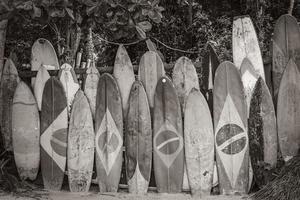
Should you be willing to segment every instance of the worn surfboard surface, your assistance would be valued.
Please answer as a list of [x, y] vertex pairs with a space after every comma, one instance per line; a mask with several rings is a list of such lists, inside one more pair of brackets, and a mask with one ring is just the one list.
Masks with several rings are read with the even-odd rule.
[[34, 86], [34, 92], [35, 96], [38, 106], [39, 111], [41, 111], [41, 107], [43, 92], [46, 81], [50, 78], [50, 76], [45, 66], [42, 65], [39, 69], [37, 74]]
[[248, 189], [249, 171], [249, 150], [247, 128], [247, 106], [244, 97], [243, 86], [239, 72], [232, 62], [226, 61], [221, 63], [216, 72], [216, 74], [213, 94], [214, 96], [214, 119], [215, 137], [216, 157], [219, 179], [220, 194], [247, 193]]
[[84, 92], [88, 100], [91, 110], [93, 118], [93, 119], [95, 118], [96, 102], [97, 91], [98, 83], [100, 76], [100, 74], [98, 70], [94, 64], [92, 63], [91, 67], [87, 69], [86, 73], [86, 77], [84, 85]]
[[282, 76], [289, 60], [289, 59], [293, 58], [299, 69], [300, 65], [300, 32], [299, 27], [296, 19], [292, 16], [287, 14], [281, 16], [276, 22], [274, 29], [274, 32], [272, 40], [272, 56], [273, 60], [272, 68], [272, 72], [273, 92], [275, 104], [276, 106], [278, 93]]
[[113, 74], [118, 84], [122, 100], [123, 113], [124, 117], [127, 116], [128, 105], [128, 101], [130, 92], [132, 85], [135, 80], [134, 72], [133, 70], [133, 66], [125, 48], [123, 45], [120, 45], [117, 52], [116, 56], [113, 70]]
[[122, 103], [121, 96], [118, 87], [117, 83], [113, 77], [109, 73], [104, 73], [99, 79], [97, 92], [96, 103], [95, 128], [95, 132], [96, 160], [97, 176], [100, 190], [101, 193], [106, 192], [117, 192], [121, 173], [122, 159], [123, 131]]
[[70, 114], [71, 109], [73, 100], [76, 93], [80, 87], [75, 73], [71, 65], [70, 65], [66, 63], [61, 66], [61, 69], [58, 76], [63, 86], [67, 100], [68, 108], [68, 114]]
[[65, 96], [64, 89], [60, 81], [56, 77], [51, 77], [46, 83], [44, 88], [41, 113], [41, 129], [40, 144], [41, 168], [42, 176], [45, 189], [50, 190], [60, 190], [62, 186], [65, 171], [66, 163], [67, 144], [68, 132], [67, 133], [68, 125], [67, 100]]
[[13, 100], [12, 113], [12, 130], [13, 146], [15, 162], [18, 170], [19, 176], [22, 180], [28, 179], [35, 180], [39, 169], [40, 155], [40, 121], [38, 109], [36, 101], [29, 87], [22, 80], [16, 88]]
[[150, 179], [152, 160], [152, 137], [151, 118], [149, 106], [146, 93], [141, 82], [137, 81], [133, 83], [132, 88], [130, 93], [129, 102], [128, 113], [126, 123], [126, 138], [125, 142], [126, 152], [125, 150], [126, 158], [126, 170], [128, 186], [130, 193], [142, 194], [146, 194], [147, 192]]
[[259, 78], [255, 86], [252, 96], [250, 106], [250, 111], [248, 124], [249, 146], [249, 152], [251, 160], [255, 182], [260, 188], [267, 183], [267, 177], [265, 177], [265, 173], [267, 168], [271, 169], [276, 167], [277, 159], [277, 145], [278, 147], [277, 134], [276, 119], [275, 112], [273, 104], [272, 97], [266, 84], [261, 77]]
[[1, 104], [1, 129], [2, 137], [4, 141], [4, 146], [5, 150], [9, 151], [13, 151], [12, 140], [12, 123], [11, 125], [12, 117], [12, 112], [13, 98], [19, 79], [18, 72], [12, 60], [11, 59], [7, 59], [4, 66], [2, 74], [2, 79], [0, 84]]
[[232, 40], [233, 60], [235, 65], [239, 70], [240, 68], [244, 58], [248, 58], [253, 65], [255, 72], [265, 80], [264, 66], [258, 41], [255, 29], [254, 28], [252, 21], [248, 15], [244, 15], [246, 16], [241, 16], [235, 17], [233, 21]]
[[90, 107], [87, 99], [82, 90], [78, 90], [75, 96], [69, 122], [68, 137], [67, 155], [68, 155], [67, 161], [69, 186], [71, 192], [88, 192], [90, 187], [93, 170], [94, 156], [94, 136], [93, 120]]
[[297, 155], [299, 149], [300, 139], [299, 131], [300, 111], [300, 89], [299, 85], [300, 79], [300, 74], [298, 68], [292, 58], [288, 63], [282, 78], [278, 93], [277, 114], [277, 118], [278, 136], [279, 144], [283, 159], [286, 161]]
[[213, 91], [212, 93], [213, 88], [215, 73], [216, 70], [220, 63], [219, 59], [212, 45], [208, 44], [206, 48], [206, 50], [205, 54], [203, 58], [202, 73], [203, 74], [202, 78], [201, 91], [206, 98], [211, 112], [213, 115]]
[[[34, 43], [31, 50], [31, 71], [38, 71], [38, 70], [42, 64], [43, 65], [46, 66], [46, 69], [49, 70], [59, 69], [59, 64], [57, 56], [55, 50], [52, 45], [49, 41], [43, 38], [38, 38]], [[34, 86], [35, 78], [32, 78], [32, 86]]]
[[152, 51], [147, 51], [142, 57], [139, 64], [138, 76], [138, 80], [142, 82], [145, 89], [150, 107], [152, 109], [154, 105], [154, 95], [157, 83], [160, 78], [165, 75], [165, 72], [163, 63], [161, 59], [158, 54]]
[[206, 100], [202, 94], [197, 88], [193, 88], [189, 94], [186, 101], [186, 106], [184, 116], [184, 135], [185, 153], [185, 157], [189, 181], [191, 189], [191, 193], [197, 196], [202, 197], [210, 195], [211, 190], [213, 181], [214, 161], [214, 138], [213, 125], [210, 111]]
[[176, 93], [175, 88], [170, 79], [166, 77], [162, 77], [158, 82], [156, 87], [154, 99], [153, 134], [153, 143], [154, 171], [157, 189], [161, 193], [174, 193], [181, 192], [182, 188], [184, 164], [183, 137], [182, 122], [182, 118], [179, 100]]

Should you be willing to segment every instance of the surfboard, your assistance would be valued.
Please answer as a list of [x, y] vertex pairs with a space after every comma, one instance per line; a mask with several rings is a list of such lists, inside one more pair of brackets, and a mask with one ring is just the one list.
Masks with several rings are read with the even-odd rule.
[[162, 77], [157, 84], [154, 97], [153, 128], [153, 149], [154, 171], [157, 189], [161, 193], [174, 193], [181, 192], [182, 188], [184, 164], [183, 139], [182, 118], [179, 99], [178, 99], [175, 88], [170, 79], [166, 77]]
[[61, 66], [61, 69], [58, 76], [63, 86], [67, 100], [68, 106], [68, 114], [70, 114], [72, 104], [74, 97], [76, 93], [80, 87], [75, 73], [71, 65], [70, 65], [66, 63]]
[[39, 69], [37, 74], [34, 86], [34, 92], [35, 96], [38, 106], [39, 111], [41, 111], [41, 107], [42, 99], [43, 92], [46, 81], [50, 78], [50, 76], [45, 66], [43, 64]]
[[11, 125], [12, 118], [11, 111], [12, 113], [13, 98], [19, 79], [18, 72], [12, 60], [11, 59], [7, 59], [4, 66], [2, 74], [2, 78], [0, 86], [1, 94], [2, 95], [1, 100], [2, 111], [1, 116], [1, 129], [2, 137], [4, 141], [4, 147], [6, 151], [13, 151], [12, 138], [12, 123]]
[[278, 94], [277, 111], [277, 116], [278, 138], [279, 144], [283, 159], [286, 161], [297, 155], [299, 149], [300, 139], [299, 131], [300, 111], [300, 101], [299, 103], [300, 95], [300, 89], [298, 85], [300, 80], [300, 74], [297, 66], [293, 59], [290, 59], [283, 75], [281, 81]]
[[67, 133], [68, 126], [68, 122], [67, 101], [62, 84], [57, 78], [51, 77], [46, 83], [44, 89], [42, 100], [41, 119], [41, 128], [40, 145], [41, 153], [40, 151], [41, 161], [41, 170], [45, 189], [50, 190], [60, 190], [62, 186], [65, 171], [66, 163], [67, 144], [68, 132]]
[[239, 70], [241, 67], [241, 65], [244, 58], [248, 58], [253, 65], [255, 72], [265, 80], [264, 66], [258, 41], [255, 29], [254, 28], [252, 21], [248, 15], [244, 15], [246, 16], [239, 16], [235, 17], [233, 21], [232, 40], [233, 60], [235, 65]]
[[275, 112], [273, 104], [272, 97], [266, 84], [262, 78], [259, 78], [255, 86], [252, 96], [250, 106], [250, 111], [248, 124], [249, 138], [249, 152], [253, 169], [254, 179], [256, 184], [261, 188], [268, 182], [265, 176], [265, 167], [269, 167], [271, 169], [276, 167], [277, 159], [277, 145], [278, 147], [277, 134], [276, 119]]
[[149, 106], [146, 93], [141, 82], [137, 81], [133, 83], [130, 93], [129, 100], [128, 114], [126, 121], [126, 138], [125, 142], [126, 168], [128, 187], [130, 193], [142, 194], [146, 194], [148, 189], [150, 179], [152, 160], [152, 136], [151, 119]]
[[272, 39], [272, 59], [273, 57], [272, 70], [273, 92], [275, 105], [276, 105], [278, 92], [280, 85], [282, 76], [290, 58], [293, 58], [299, 69], [300, 63], [300, 32], [298, 24], [296, 19], [292, 16], [287, 14], [281, 16], [276, 22], [274, 29], [274, 33]]
[[99, 74], [98, 70], [94, 64], [95, 63], [92, 63], [90, 68], [87, 69], [86, 74], [86, 78], [84, 84], [84, 92], [88, 100], [92, 114], [94, 120], [95, 117], [96, 103], [97, 88], [100, 76], [100, 72]]
[[70, 117], [68, 133], [67, 158], [68, 173], [69, 187], [71, 192], [88, 192], [90, 187], [93, 170], [94, 156], [94, 136], [93, 120], [90, 107], [87, 99], [82, 90], [78, 90], [75, 96]]
[[210, 195], [211, 190], [213, 181], [214, 163], [214, 138], [213, 125], [210, 111], [206, 100], [202, 94], [199, 89], [193, 88], [190, 92], [186, 100], [186, 105], [184, 115], [184, 137], [185, 157], [190, 187], [191, 187], [191, 193], [202, 198], [202, 197]]
[[128, 101], [130, 92], [132, 85], [135, 80], [135, 78], [132, 64], [130, 59], [124, 46], [120, 45], [117, 52], [114, 65], [113, 71], [113, 75], [115, 78], [118, 84], [122, 100], [123, 113], [124, 117], [127, 116], [128, 105]]
[[122, 161], [123, 130], [122, 103], [121, 97], [116, 80], [108, 73], [104, 73], [99, 79], [97, 92], [96, 103], [95, 128], [96, 163], [97, 173], [98, 182], [101, 193], [106, 192], [117, 192], [121, 173]]
[[201, 90], [202, 94], [206, 97], [211, 113], [213, 114], [213, 91], [212, 93], [213, 88], [215, 73], [216, 70], [219, 65], [220, 64], [219, 59], [212, 45], [208, 44], [207, 45], [204, 57], [203, 56], [202, 73], [202, 79]]
[[12, 114], [12, 133], [14, 157], [20, 179], [23, 180], [27, 179], [34, 180], [36, 179], [39, 168], [40, 156], [40, 146], [39, 142], [40, 136], [40, 121], [38, 109], [36, 101], [29, 87], [22, 80], [17, 86], [13, 99]]
[[247, 128], [247, 106], [244, 97], [243, 86], [239, 72], [234, 64], [226, 60], [225, 62], [221, 63], [216, 72], [213, 94], [214, 102], [214, 123], [215, 137], [216, 157], [219, 179], [219, 185], [221, 194], [247, 193], [248, 189], [249, 175], [249, 150]]
[[154, 95], [157, 83], [159, 79], [165, 75], [165, 72], [163, 63], [161, 59], [158, 54], [152, 51], [147, 51], [142, 57], [139, 64], [138, 77], [138, 81], [139, 79], [142, 83], [145, 89], [150, 107], [150, 109], [152, 109], [154, 105]]
[[[59, 64], [57, 56], [55, 50], [52, 45], [49, 41], [43, 38], [38, 38], [34, 43], [31, 50], [31, 71], [38, 71], [39, 67], [43, 65], [45, 66], [47, 70], [50, 70], [59, 69]], [[32, 86], [34, 86], [35, 78], [32, 78]]]

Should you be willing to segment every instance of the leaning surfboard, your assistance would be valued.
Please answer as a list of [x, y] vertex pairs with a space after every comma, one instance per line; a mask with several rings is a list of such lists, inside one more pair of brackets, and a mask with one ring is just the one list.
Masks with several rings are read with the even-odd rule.
[[70, 65], [66, 63], [61, 66], [61, 69], [58, 76], [63, 86], [67, 100], [68, 106], [68, 114], [70, 114], [72, 104], [74, 97], [76, 93], [80, 87], [75, 73], [71, 65]]
[[12, 60], [11, 59], [7, 59], [4, 66], [2, 74], [2, 79], [0, 85], [1, 95], [1, 105], [2, 107], [1, 112], [2, 110], [1, 117], [1, 129], [2, 137], [4, 141], [4, 146], [5, 150], [10, 151], [14, 150], [13, 149], [12, 142], [12, 128], [11, 119], [12, 121], [11, 115], [13, 102], [13, 98], [19, 79], [18, 72]]
[[133, 85], [130, 93], [128, 113], [126, 123], [126, 141], [125, 145], [126, 149], [125, 153], [126, 155], [126, 170], [128, 186], [130, 193], [144, 194], [148, 192], [147, 191], [150, 179], [152, 159], [152, 136], [151, 119], [149, 106], [146, 93], [141, 82], [136, 80]]
[[265, 168], [267, 165], [271, 169], [276, 167], [277, 159], [277, 148], [278, 144], [277, 137], [276, 118], [273, 104], [272, 97], [266, 84], [260, 77], [255, 86], [252, 96], [250, 106], [250, 111], [248, 124], [249, 144], [249, 151], [252, 165], [253, 169], [254, 178], [255, 182], [260, 188], [265, 185], [267, 180], [265, 174]]
[[226, 61], [220, 64], [216, 72], [213, 95], [214, 99], [214, 118], [215, 136], [216, 158], [218, 170], [220, 190], [221, 194], [247, 193], [248, 189], [249, 169], [249, 150], [247, 128], [247, 112], [246, 103], [244, 97], [243, 87], [239, 72], [232, 62]]
[[113, 77], [110, 74], [106, 73], [99, 78], [96, 101], [95, 130], [96, 162], [97, 175], [100, 191], [101, 193], [106, 192], [117, 192], [120, 178], [121, 174], [122, 158], [123, 132], [122, 102], [120, 94], [117, 83]]
[[246, 16], [241, 16], [235, 17], [233, 21], [232, 40], [233, 60], [235, 65], [239, 70], [241, 67], [241, 65], [244, 58], [248, 58], [253, 65], [256, 73], [260, 76], [265, 80], [264, 66], [258, 41], [255, 29], [254, 28], [252, 21], [248, 15], [244, 15]]
[[87, 74], [85, 79], [84, 86], [84, 92], [88, 100], [92, 113], [93, 119], [95, 118], [96, 102], [97, 89], [98, 83], [100, 76], [98, 70], [94, 64], [93, 62], [92, 65], [87, 69], [86, 74]]
[[138, 73], [138, 79], [142, 82], [144, 87], [147, 94], [149, 104], [151, 109], [153, 108], [154, 104], [154, 95], [156, 87], [158, 81], [165, 73], [164, 66], [162, 61], [158, 54], [152, 51], [147, 51], [142, 57], [140, 61]]
[[210, 111], [206, 100], [202, 94], [197, 88], [193, 88], [187, 97], [185, 110], [184, 117], [184, 127], [185, 157], [187, 168], [188, 176], [192, 194], [201, 197], [205, 196], [210, 195], [211, 190], [213, 181], [214, 163], [214, 138], [213, 125]]
[[32, 93], [29, 87], [25, 83], [21, 81], [18, 85], [15, 92], [13, 100], [12, 113], [12, 131], [13, 145], [14, 155], [15, 161], [19, 175], [22, 180], [28, 179], [35, 180], [39, 169], [40, 155], [40, 122], [37, 104], [35, 98]]
[[183, 147], [183, 140], [182, 119], [180, 105], [174, 86], [169, 78], [163, 76], [158, 82], [155, 92], [154, 101], [153, 129], [153, 141], [154, 173], [158, 192], [163, 193], [176, 193], [182, 191], [184, 156]]
[[283, 74], [289, 60], [289, 59], [293, 58], [299, 69], [300, 65], [300, 32], [298, 24], [296, 19], [292, 16], [287, 14], [281, 16], [276, 22], [274, 29], [274, 32], [272, 40], [272, 54], [273, 59], [272, 70], [273, 94], [274, 95], [275, 105], [277, 102], [277, 98], [278, 92]]
[[65, 171], [66, 164], [67, 142], [68, 115], [67, 112], [67, 101], [62, 84], [57, 78], [51, 77], [46, 83], [44, 88], [41, 113], [41, 135], [40, 140], [41, 148], [40, 146], [41, 154], [40, 152], [41, 160], [41, 170], [45, 189], [52, 190], [60, 190], [62, 185]]
[[130, 59], [124, 46], [120, 45], [117, 52], [114, 65], [113, 74], [118, 84], [120, 90], [121, 98], [122, 96], [123, 116], [127, 116], [128, 105], [128, 101], [130, 92], [132, 85], [135, 80], [135, 78], [132, 64]]
[[68, 173], [69, 187], [71, 192], [88, 192], [90, 187], [93, 170], [94, 156], [94, 136], [93, 120], [90, 107], [87, 99], [82, 91], [78, 90], [75, 96], [70, 117], [69, 126], [67, 152], [68, 157], [67, 159]]
[[283, 75], [281, 81], [278, 94], [277, 111], [277, 118], [278, 136], [279, 144], [283, 159], [286, 161], [297, 155], [299, 149], [300, 143], [299, 127], [300, 115], [300, 89], [299, 85], [300, 79], [300, 74], [298, 68], [293, 59], [290, 59]]
[[42, 65], [39, 69], [37, 74], [34, 86], [34, 90], [35, 98], [36, 98], [39, 110], [40, 112], [41, 108], [42, 98], [44, 87], [46, 82], [50, 77], [50, 76], [45, 66]]
[[[31, 50], [31, 71], [38, 71], [40, 67], [40, 66], [44, 65], [45, 66], [47, 70], [52, 70], [59, 69], [59, 64], [57, 56], [55, 50], [52, 45], [49, 41], [43, 38], [38, 38], [34, 43]], [[35, 78], [32, 78], [32, 86], [34, 86]]]

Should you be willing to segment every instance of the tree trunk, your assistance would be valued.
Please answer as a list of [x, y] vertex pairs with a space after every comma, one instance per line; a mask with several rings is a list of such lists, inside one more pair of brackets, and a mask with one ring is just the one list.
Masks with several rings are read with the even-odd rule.
[[193, 0], [189, 0], [188, 3], [188, 22], [189, 26], [192, 26], [193, 20]]
[[289, 4], [288, 14], [292, 15], [293, 10], [294, 6], [295, 0], [290, 0], [290, 6]]
[[5, 47], [6, 35], [7, 24], [8, 20], [3, 20], [1, 21], [0, 22], [0, 80], [1, 82], [3, 68], [4, 60], [4, 51]]

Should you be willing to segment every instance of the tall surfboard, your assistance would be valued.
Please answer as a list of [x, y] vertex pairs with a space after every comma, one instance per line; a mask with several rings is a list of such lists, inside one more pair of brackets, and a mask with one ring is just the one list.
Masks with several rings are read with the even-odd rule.
[[[261, 77], [259, 78], [255, 86], [252, 96], [250, 106], [250, 111], [248, 124], [249, 144], [249, 151], [252, 165], [253, 169], [254, 178], [255, 182], [260, 188], [266, 184], [265, 169], [267, 165], [272, 169], [272, 168], [276, 167], [277, 159], [278, 146], [277, 135], [276, 118], [273, 103], [272, 97], [266, 84]], [[262, 165], [263, 162], [266, 165]]]
[[120, 90], [121, 98], [122, 96], [123, 115], [125, 116], [127, 115], [128, 105], [128, 101], [130, 92], [132, 85], [135, 80], [135, 78], [132, 64], [130, 59], [124, 46], [120, 45], [118, 49], [117, 54], [115, 60], [113, 71], [113, 74], [118, 84]]
[[286, 161], [297, 155], [299, 149], [300, 143], [299, 127], [300, 115], [300, 90], [299, 86], [300, 78], [300, 74], [297, 66], [293, 59], [290, 59], [283, 75], [281, 81], [278, 94], [277, 109], [277, 118], [278, 136], [279, 144], [283, 159]]
[[190, 187], [191, 187], [191, 193], [201, 197], [209, 195], [211, 191], [213, 182], [214, 162], [214, 138], [213, 125], [210, 111], [206, 100], [202, 94], [197, 88], [193, 88], [187, 97], [185, 110], [184, 117], [184, 129], [185, 157]]
[[80, 87], [75, 73], [71, 65], [70, 65], [66, 63], [61, 66], [61, 69], [58, 76], [63, 86], [67, 100], [68, 106], [68, 113], [70, 114], [72, 104], [74, 97], [76, 93]]
[[[49, 41], [43, 38], [38, 38], [34, 43], [31, 50], [31, 71], [38, 71], [41, 66], [44, 65], [48, 71], [49, 70], [59, 69], [59, 64], [57, 56], [55, 50], [52, 45]], [[32, 86], [34, 86], [35, 78], [32, 78]]]
[[293, 58], [299, 69], [300, 63], [300, 32], [298, 24], [296, 19], [292, 16], [287, 14], [281, 16], [276, 22], [274, 29], [274, 32], [272, 40], [272, 54], [273, 59], [272, 70], [273, 94], [274, 96], [275, 104], [276, 106], [277, 100], [278, 92], [283, 74], [289, 60], [289, 59]]
[[21, 81], [16, 88], [15, 93], [13, 98], [12, 115], [12, 131], [13, 145], [14, 155], [15, 161], [19, 175], [22, 180], [28, 179], [35, 180], [39, 169], [40, 155], [40, 121], [37, 104], [35, 98], [32, 93], [29, 87], [25, 83]]
[[86, 72], [86, 76], [84, 84], [84, 92], [88, 100], [92, 112], [93, 120], [95, 117], [96, 103], [97, 89], [98, 83], [100, 76], [98, 70], [94, 64], [93, 62], [89, 68], [88, 68]]
[[215, 138], [216, 156], [219, 178], [219, 185], [221, 194], [247, 193], [248, 189], [249, 171], [249, 150], [247, 128], [247, 106], [244, 97], [243, 86], [239, 72], [232, 62], [226, 61], [220, 64], [216, 72], [213, 95], [214, 99], [214, 122]]
[[244, 58], [248, 58], [253, 65], [255, 72], [265, 80], [264, 66], [258, 41], [255, 29], [254, 28], [252, 21], [248, 15], [244, 15], [246, 16], [241, 16], [235, 17], [233, 21], [232, 40], [233, 60], [235, 65], [239, 70], [241, 67], [241, 65]]
[[18, 72], [12, 60], [11, 59], [7, 59], [4, 66], [2, 74], [2, 79], [0, 85], [1, 95], [1, 108], [2, 106], [1, 112], [2, 110], [1, 117], [1, 129], [2, 137], [4, 140], [4, 146], [5, 150], [10, 151], [14, 150], [13, 149], [12, 142], [12, 123], [11, 125], [12, 118], [11, 111], [12, 113], [13, 98], [17, 85], [20, 80], [19, 79]]
[[146, 194], [147, 192], [150, 179], [152, 160], [152, 137], [151, 118], [149, 106], [146, 93], [141, 82], [137, 81], [133, 83], [132, 88], [130, 93], [129, 102], [128, 113], [126, 121], [126, 136], [125, 145], [126, 149], [125, 153], [126, 157], [126, 170], [128, 186], [130, 193], [142, 194]]
[[93, 170], [94, 156], [94, 136], [93, 120], [90, 107], [87, 99], [84, 94], [82, 90], [78, 90], [75, 96], [70, 117], [68, 133], [67, 158], [68, 173], [69, 187], [71, 192], [88, 192], [90, 187]]
[[183, 141], [182, 118], [179, 100], [176, 93], [174, 86], [170, 79], [166, 77], [162, 77], [157, 84], [154, 97], [153, 128], [153, 141], [154, 173], [158, 192], [163, 193], [174, 193], [181, 192], [182, 189], [184, 160]]
[[41, 119], [41, 133], [40, 140], [41, 150], [40, 154], [41, 158], [41, 170], [45, 189], [52, 190], [60, 190], [62, 186], [65, 171], [66, 163], [67, 144], [68, 132], [67, 133], [68, 126], [68, 122], [67, 101], [62, 84], [57, 78], [51, 77], [46, 83], [44, 89], [42, 100]]
[[142, 57], [139, 64], [138, 76], [138, 80], [142, 82], [145, 89], [150, 107], [152, 109], [154, 105], [154, 95], [157, 83], [160, 78], [165, 75], [165, 72], [163, 63], [161, 59], [157, 53], [152, 51], [147, 51]]
[[213, 88], [215, 73], [216, 70], [219, 65], [220, 64], [219, 59], [213, 47], [209, 44], [207, 44], [206, 50], [205, 54], [203, 58], [202, 72], [203, 76], [202, 79], [201, 90], [203, 94], [206, 98], [208, 102], [209, 107], [212, 114], [213, 114], [213, 91], [212, 93]]
[[50, 76], [45, 66], [43, 64], [39, 69], [37, 74], [34, 86], [34, 91], [35, 97], [37, 101], [39, 111], [41, 111], [41, 107], [42, 99], [43, 92], [46, 81], [50, 78]]
[[96, 103], [95, 128], [96, 163], [97, 175], [100, 191], [101, 193], [106, 192], [117, 192], [121, 173], [122, 159], [123, 131], [123, 126], [122, 103], [121, 97], [116, 80], [108, 73], [104, 73], [99, 79], [97, 92]]

